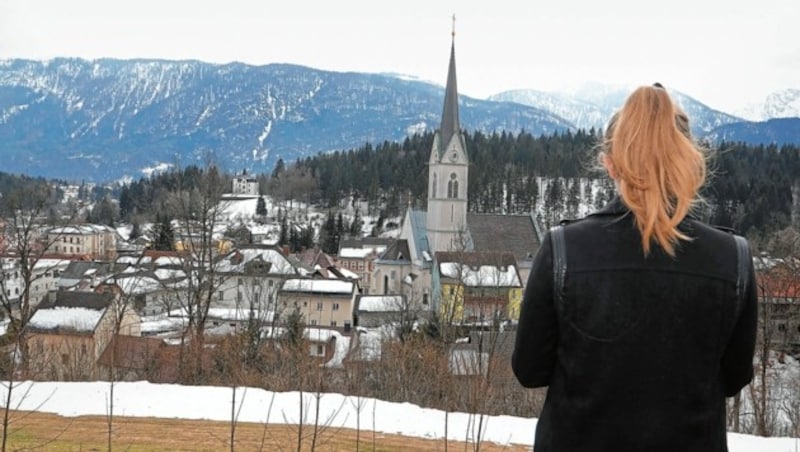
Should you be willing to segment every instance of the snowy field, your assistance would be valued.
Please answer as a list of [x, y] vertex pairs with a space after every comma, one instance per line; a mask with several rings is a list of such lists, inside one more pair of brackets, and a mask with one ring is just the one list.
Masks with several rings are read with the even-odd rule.
[[[118, 416], [192, 419], [230, 421], [232, 389], [223, 387], [170, 385], [144, 382], [124, 382], [115, 385], [114, 414]], [[321, 394], [320, 417], [327, 426], [355, 429], [359, 422], [363, 431], [373, 431], [432, 439], [443, 439], [445, 430], [445, 412], [405, 403], [395, 403], [365, 398], [346, 397], [338, 394]], [[12, 405], [14, 409], [54, 413], [65, 416], [106, 415], [109, 384], [102, 382], [22, 382], [14, 386]], [[314, 394], [304, 394], [303, 404], [305, 419], [299, 417], [301, 402], [299, 392], [276, 393], [254, 388], [238, 388], [236, 394], [238, 421], [243, 422], [285, 424], [314, 423]], [[484, 441], [500, 444], [532, 444], [537, 419], [506, 416], [490, 416], [484, 418]], [[730, 452], [797, 452], [800, 448], [800, 438], [765, 438], [729, 433], [729, 448]], [[457, 441], [476, 440], [469, 432], [476, 431], [477, 417], [462, 413], [449, 413], [447, 430], [449, 439]], [[5, 401], [5, 391], [1, 391], [0, 396]]]

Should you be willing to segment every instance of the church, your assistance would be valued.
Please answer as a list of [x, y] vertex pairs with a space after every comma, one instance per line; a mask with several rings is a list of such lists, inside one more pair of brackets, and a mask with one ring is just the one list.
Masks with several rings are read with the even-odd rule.
[[473, 322], [488, 318], [517, 319], [522, 293], [535, 255], [544, 234], [533, 212], [529, 215], [507, 215], [471, 213], [468, 208], [469, 154], [460, 124], [454, 39], [451, 48], [441, 125], [435, 134], [428, 164], [427, 210], [417, 210], [410, 207], [405, 212], [399, 236], [376, 261], [373, 277], [373, 293], [403, 294], [415, 310], [439, 313], [461, 322]]

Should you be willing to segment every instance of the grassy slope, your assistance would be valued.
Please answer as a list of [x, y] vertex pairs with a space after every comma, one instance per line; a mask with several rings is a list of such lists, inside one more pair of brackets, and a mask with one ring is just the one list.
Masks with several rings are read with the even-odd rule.
[[[113, 429], [113, 449], [129, 451], [214, 451], [229, 450], [230, 426], [224, 422], [146, 418], [115, 417]], [[107, 449], [107, 420], [100, 416], [85, 416], [70, 418], [51, 414], [34, 412], [14, 412], [8, 450], [35, 449], [53, 451], [87, 451]], [[374, 434], [375, 446], [373, 450], [373, 431], [361, 431], [357, 447], [357, 432], [353, 430], [327, 428], [319, 431], [316, 446], [317, 451], [349, 451], [354, 450], [373, 451], [445, 451], [444, 440], [430, 440], [378, 433]], [[297, 450], [297, 425], [265, 425], [242, 423], [237, 426], [235, 449], [245, 451]], [[517, 445], [504, 446], [487, 443], [481, 444], [480, 451], [528, 451], [530, 447]], [[302, 451], [311, 450], [313, 426], [304, 426]], [[446, 445], [449, 450], [474, 450], [474, 446], [451, 441]]]

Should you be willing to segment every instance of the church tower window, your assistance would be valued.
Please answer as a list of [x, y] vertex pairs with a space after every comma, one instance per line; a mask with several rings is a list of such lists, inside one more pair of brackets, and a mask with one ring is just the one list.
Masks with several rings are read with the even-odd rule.
[[448, 198], [458, 198], [458, 182], [457, 177], [455, 173], [451, 173], [450, 177], [450, 181], [448, 183]]
[[438, 182], [437, 175], [435, 172], [433, 175], [432, 189], [431, 187], [432, 197], [432, 198], [436, 198], [437, 196], [437, 186]]

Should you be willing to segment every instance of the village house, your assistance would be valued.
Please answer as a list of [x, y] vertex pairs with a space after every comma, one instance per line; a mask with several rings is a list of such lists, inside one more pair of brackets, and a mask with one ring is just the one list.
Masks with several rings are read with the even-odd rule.
[[248, 175], [246, 170], [243, 170], [242, 174], [234, 176], [232, 182], [232, 194], [236, 195], [259, 196], [259, 184], [256, 178], [252, 175]]
[[410, 310], [407, 299], [404, 295], [357, 295], [354, 311], [354, 325], [362, 327], [378, 327], [389, 324], [400, 322], [407, 319], [414, 314]]
[[277, 247], [266, 245], [246, 245], [232, 251], [221, 260], [215, 269], [220, 275], [222, 282], [217, 292], [215, 307], [239, 309], [247, 311], [253, 310], [260, 312], [274, 310], [278, 290], [285, 279], [298, 277], [299, 273], [294, 265]]
[[116, 316], [122, 314], [118, 334], [136, 336], [140, 335], [140, 319], [134, 310], [115, 303], [114, 295], [109, 293], [75, 292], [60, 291], [42, 301], [28, 323], [24, 336], [28, 353], [27, 362], [28, 369], [32, 376], [38, 379], [69, 380], [87, 380], [96, 379], [98, 375], [96, 363], [114, 334]]
[[351, 330], [353, 319], [353, 309], [357, 292], [357, 286], [355, 282], [350, 280], [326, 279], [308, 279], [295, 278], [284, 281], [279, 293], [279, 310], [276, 314], [276, 319], [284, 319], [293, 309], [297, 309], [303, 316], [307, 326], [322, 326], [342, 329], [347, 332]]
[[[70, 261], [62, 259], [53, 259], [44, 258], [34, 261], [29, 291], [30, 307], [36, 307], [43, 297], [50, 291], [56, 290], [61, 273], [66, 269]], [[4, 296], [10, 306], [17, 308], [24, 291], [24, 282], [18, 257], [5, 257], [0, 259], [0, 276], [2, 283], [0, 287], [5, 291]]]
[[800, 261], [793, 259], [772, 259], [764, 257], [756, 257], [754, 261], [757, 277], [761, 330], [766, 335], [772, 349], [791, 354], [795, 356], [800, 356], [800, 273]]
[[58, 255], [89, 260], [112, 260], [116, 258], [117, 248], [117, 234], [114, 229], [104, 225], [88, 224], [59, 227], [50, 229], [47, 234], [47, 241], [50, 245], [49, 250]]
[[490, 324], [513, 320], [518, 320], [523, 288], [519, 274], [516, 268], [516, 260], [511, 253], [493, 252], [436, 252], [436, 265], [433, 275], [434, 291], [440, 295], [440, 318], [459, 324]]
[[388, 246], [392, 243], [392, 239], [372, 237], [366, 237], [355, 239], [343, 239], [340, 243], [336, 261], [337, 267], [348, 270], [357, 275], [362, 293], [367, 294], [374, 293], [372, 275], [375, 269], [374, 262], [378, 256], [384, 252]]

